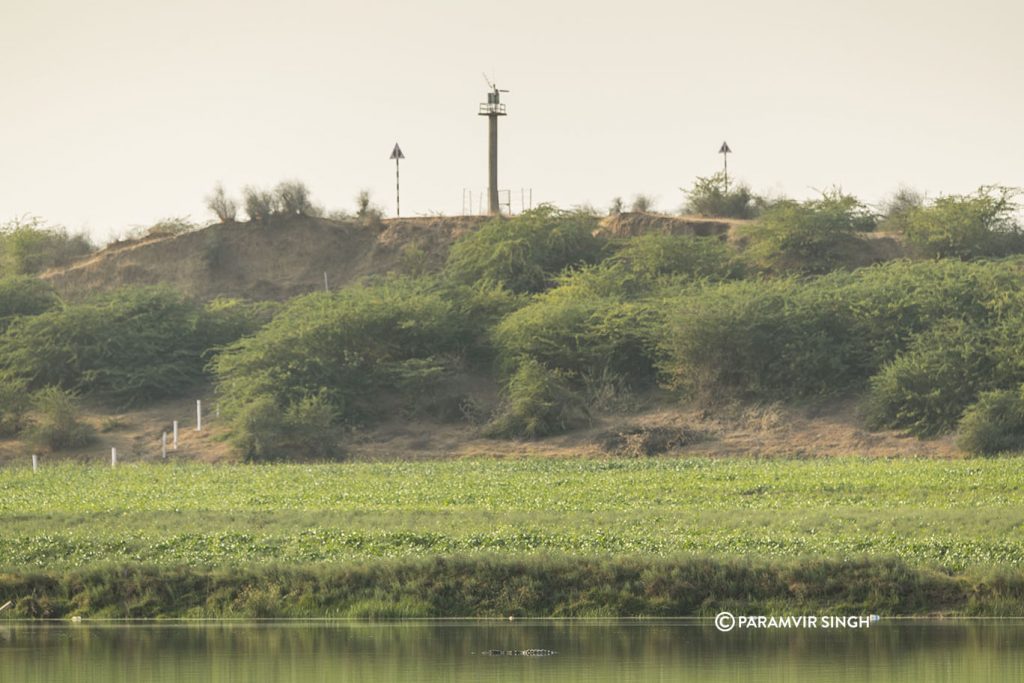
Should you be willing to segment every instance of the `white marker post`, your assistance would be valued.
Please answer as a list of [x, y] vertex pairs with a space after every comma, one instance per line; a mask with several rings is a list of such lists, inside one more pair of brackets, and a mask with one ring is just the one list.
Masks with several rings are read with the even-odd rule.
[[38, 471], [38, 455], [34, 454], [31, 456], [32, 462], [32, 469], [34, 473]]
[[162, 449], [162, 458], [166, 460], [167, 454], [167, 433], [165, 430], [162, 434], [162, 441], [161, 445]]
[[111, 447], [111, 466], [112, 468], [117, 466], [117, 451], [116, 447]]
[[177, 451], [178, 445], [178, 422], [176, 419], [173, 423], [173, 449]]
[[202, 423], [202, 413], [201, 400], [196, 400], [196, 412], [197, 416], [196, 431], [201, 433]]

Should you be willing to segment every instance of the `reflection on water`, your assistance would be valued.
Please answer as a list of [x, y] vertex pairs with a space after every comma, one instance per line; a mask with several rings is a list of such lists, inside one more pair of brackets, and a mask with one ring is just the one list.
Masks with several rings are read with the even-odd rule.
[[[865, 630], [717, 631], [708, 621], [488, 622], [412, 622], [390, 623], [330, 622], [63, 624], [0, 623], [0, 681], [21, 683], [89, 681], [145, 683], [231, 682], [422, 681], [618, 681], [832, 681], [1024, 681], [1024, 621], [947, 621], [883, 622]], [[489, 657], [478, 653], [492, 649], [521, 650], [542, 647], [559, 653], [550, 657]]]

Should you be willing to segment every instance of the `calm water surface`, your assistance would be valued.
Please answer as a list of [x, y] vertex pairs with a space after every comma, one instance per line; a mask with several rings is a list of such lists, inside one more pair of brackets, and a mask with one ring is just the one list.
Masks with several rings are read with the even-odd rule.
[[[51, 624], [0, 622], [0, 683], [120, 682], [297, 683], [348, 681], [553, 682], [694, 681], [813, 681], [818, 682], [1024, 681], [1024, 621], [883, 621], [863, 631], [796, 630], [719, 633], [709, 621], [483, 622], [421, 622], [381, 623], [337, 622], [180, 623], [115, 623]], [[549, 657], [498, 657], [479, 654], [484, 650], [542, 648], [559, 652]]]

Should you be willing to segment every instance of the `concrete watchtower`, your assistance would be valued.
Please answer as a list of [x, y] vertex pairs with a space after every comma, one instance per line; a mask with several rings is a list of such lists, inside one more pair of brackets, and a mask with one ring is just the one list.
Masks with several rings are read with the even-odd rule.
[[491, 91], [487, 94], [487, 102], [480, 104], [478, 115], [489, 117], [489, 179], [488, 183], [489, 201], [489, 214], [494, 215], [500, 215], [498, 184], [498, 117], [506, 115], [505, 105], [500, 103], [500, 93], [509, 91], [499, 89], [486, 78]]

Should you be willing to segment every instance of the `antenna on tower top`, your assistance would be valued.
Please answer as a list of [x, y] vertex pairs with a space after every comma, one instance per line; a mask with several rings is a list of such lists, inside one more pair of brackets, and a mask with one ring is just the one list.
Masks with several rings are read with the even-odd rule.
[[491, 81], [486, 72], [483, 72], [484, 79], [487, 84], [489, 89], [494, 93], [498, 93], [502, 92], [507, 93], [511, 91], [505, 89], [498, 89], [495, 83]]

